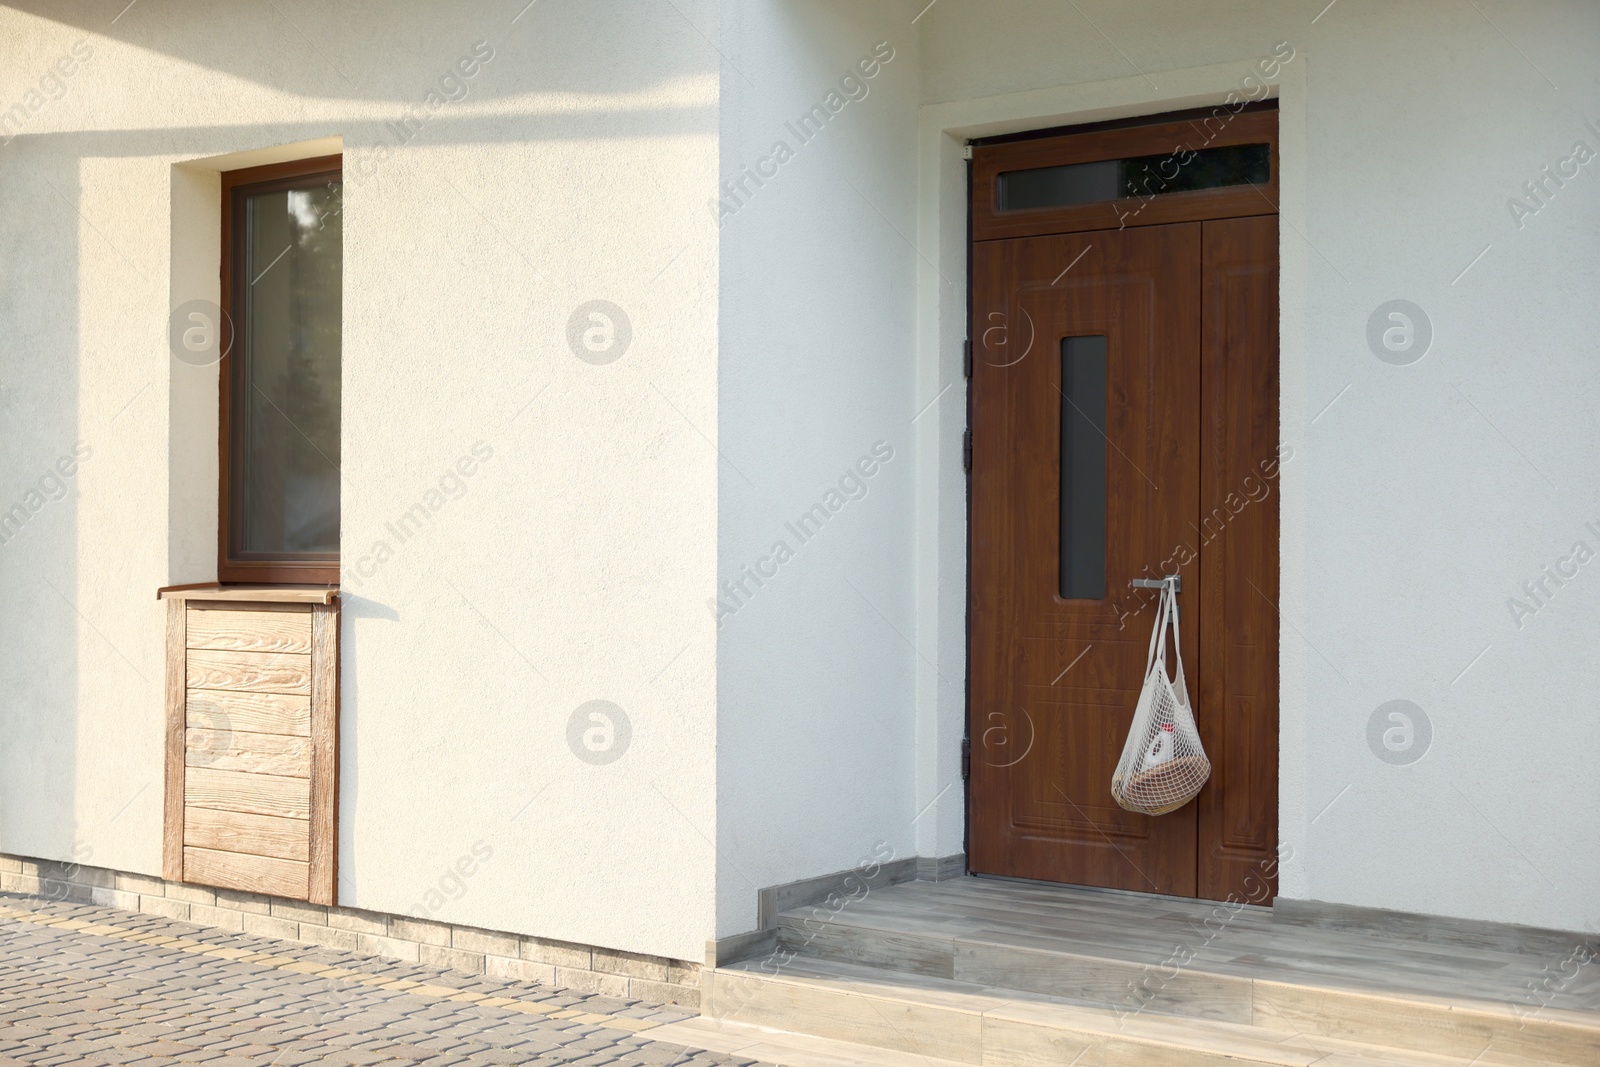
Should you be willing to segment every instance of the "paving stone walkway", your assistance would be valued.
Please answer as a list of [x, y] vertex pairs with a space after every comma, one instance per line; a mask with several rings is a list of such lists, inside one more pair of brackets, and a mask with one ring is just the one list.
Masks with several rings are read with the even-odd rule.
[[0, 1065], [206, 1065], [213, 1067], [404, 1064], [453, 1065], [569, 1064], [614, 1067], [734, 1067], [751, 1061], [651, 1040], [650, 1029], [691, 1016], [679, 1010], [254, 937], [102, 907], [0, 893]]

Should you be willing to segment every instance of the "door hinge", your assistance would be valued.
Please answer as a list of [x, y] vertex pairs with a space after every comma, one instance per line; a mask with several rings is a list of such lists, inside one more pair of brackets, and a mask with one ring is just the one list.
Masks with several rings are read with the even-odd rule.
[[964, 378], [971, 379], [973, 372], [973, 354], [972, 341], [969, 339], [964, 341], [963, 352], [963, 370]]
[[972, 467], [972, 431], [969, 429], [963, 433], [963, 458], [964, 470], [970, 472]]
[[970, 739], [964, 738], [961, 744], [961, 776], [963, 780], [967, 780], [970, 776], [971, 750]]

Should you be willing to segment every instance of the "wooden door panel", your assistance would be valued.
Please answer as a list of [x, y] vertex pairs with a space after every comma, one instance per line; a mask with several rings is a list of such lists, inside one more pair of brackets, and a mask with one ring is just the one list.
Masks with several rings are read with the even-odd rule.
[[[1124, 688], [1128, 677], [1142, 673], [1147, 653], [1145, 640], [1107, 640], [1104, 634], [1067, 637], [1046, 624], [1020, 640], [1017, 681], [1020, 686], [1038, 689], [1040, 698], [1048, 699], [1091, 694], [1097, 691]], [[1135, 634], [1139, 639], [1148, 636]]]
[[[977, 871], [1187, 895], [1195, 890], [1195, 808], [1154, 819], [1118, 809], [1109, 795], [1110, 780], [1140, 686], [1152, 612], [1134, 610], [1127, 589], [1131, 578], [1156, 574], [1188, 537], [1199, 503], [1200, 289], [1201, 223], [980, 243], [973, 251], [974, 315], [971, 680], [974, 723], [1004, 722], [1006, 746], [990, 745], [991, 728], [975, 739], [971, 782], [972, 868]], [[1061, 455], [1062, 404], [1062, 339], [1094, 335], [1106, 337], [1106, 519], [1104, 597], [1067, 600], [1060, 597]], [[1202, 579], [1197, 567], [1182, 567], [1188, 594]], [[1194, 619], [1184, 617], [1184, 638], [1194, 648]]]
[[1204, 455], [1198, 545], [1203, 578], [1198, 725], [1213, 766], [1213, 777], [1197, 801], [1200, 848], [1198, 886], [1201, 897], [1262, 900], [1262, 885], [1276, 889], [1278, 701], [1278, 466], [1278, 321], [1277, 218], [1263, 216], [1204, 222], [1202, 354]]

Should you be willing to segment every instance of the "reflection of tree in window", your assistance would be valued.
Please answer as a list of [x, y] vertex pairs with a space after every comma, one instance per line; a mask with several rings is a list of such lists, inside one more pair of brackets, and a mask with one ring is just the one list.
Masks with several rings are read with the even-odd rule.
[[342, 186], [334, 180], [303, 188], [250, 196], [247, 211], [244, 433], [243, 551], [249, 552], [337, 552], [339, 524], [341, 287], [342, 269]]

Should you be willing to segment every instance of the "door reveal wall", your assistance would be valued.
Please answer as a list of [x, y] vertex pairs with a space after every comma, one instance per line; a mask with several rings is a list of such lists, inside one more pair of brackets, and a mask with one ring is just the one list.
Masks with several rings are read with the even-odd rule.
[[166, 762], [163, 874], [169, 880], [247, 891], [332, 905], [336, 903], [339, 615], [337, 593], [322, 589], [212, 589], [162, 591], [167, 603]]

